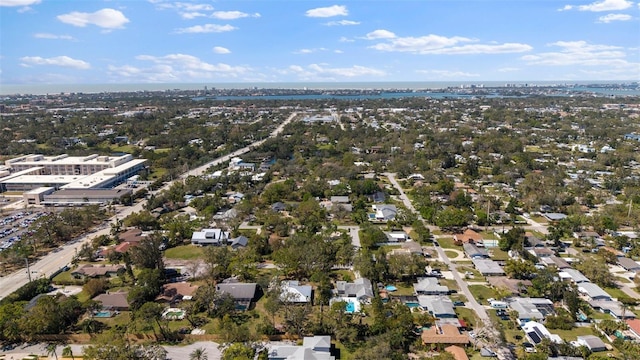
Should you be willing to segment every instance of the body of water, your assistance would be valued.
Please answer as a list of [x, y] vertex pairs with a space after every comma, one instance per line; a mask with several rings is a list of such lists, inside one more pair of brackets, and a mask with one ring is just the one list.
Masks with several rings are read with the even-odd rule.
[[614, 87], [610, 89], [598, 87], [586, 87], [586, 85], [618, 84], [629, 84], [633, 82], [595, 81], [584, 81], [580, 82], [560, 81], [555, 82], [545, 81], [528, 81], [513, 82], [495, 81], [473, 82], [455, 81], [453, 82], [315, 82], [305, 83], [301, 82], [263, 83], [199, 83], [123, 84], [0, 84], [0, 95], [26, 94], [39, 95], [67, 93], [135, 92], [140, 91], [200, 90], [211, 89], [313, 89], [327, 90], [348, 89], [368, 90], [408, 89], [408, 94], [416, 94], [409, 91], [422, 90], [430, 90], [454, 88], [468, 88], [472, 86], [489, 88], [510, 86], [517, 87], [530, 87], [528, 88], [555, 86], [579, 90], [592, 89], [601, 91], [606, 94], [619, 95], [640, 95], [640, 90], [636, 81], [634, 90], [622, 91]]

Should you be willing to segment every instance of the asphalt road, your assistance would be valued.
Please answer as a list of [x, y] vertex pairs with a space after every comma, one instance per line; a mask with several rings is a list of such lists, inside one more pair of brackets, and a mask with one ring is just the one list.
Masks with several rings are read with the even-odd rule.
[[[111, 228], [111, 224], [126, 217], [134, 212], [141, 212], [146, 204], [146, 200], [142, 200], [130, 207], [117, 207], [118, 211], [116, 215], [111, 218], [96, 232], [86, 234], [72, 243], [65, 244], [58, 251], [53, 252], [42, 258], [35, 263], [30, 265], [31, 279], [49, 276], [71, 262], [74, 256], [83, 244], [100, 235], [109, 234]], [[204, 174], [208, 168], [228, 161], [232, 158], [248, 152], [264, 143], [267, 139], [263, 139], [214, 160], [202, 166], [188, 171], [178, 179], [171, 182], [166, 183], [160, 190], [168, 189], [175, 181], [181, 181], [188, 176], [196, 176]], [[21, 269], [7, 276], [0, 278], [0, 299], [5, 297], [27, 283], [29, 280], [29, 275], [26, 269]], [[298, 114], [294, 112], [284, 121], [270, 134], [269, 138], [274, 137], [281, 133], [286, 125], [290, 123]]]
[[[458, 286], [467, 299], [466, 306], [474, 310], [484, 327], [483, 332], [488, 334], [493, 338], [497, 338], [499, 332], [493, 327], [489, 316], [485, 308], [479, 304], [469, 289], [467, 283], [463, 280], [458, 271], [455, 263], [450, 260], [441, 247], [437, 246], [435, 248], [440, 257], [450, 270]], [[404, 204], [406, 208], [416, 214], [418, 218], [427, 227], [426, 223], [419, 213], [413, 206], [411, 202], [404, 192], [402, 188], [396, 180], [394, 173], [382, 173], [387, 177], [391, 183], [400, 193], [399, 198]], [[493, 350], [497, 352], [499, 359], [504, 360], [510, 360], [514, 358], [509, 349], [501, 347]]]

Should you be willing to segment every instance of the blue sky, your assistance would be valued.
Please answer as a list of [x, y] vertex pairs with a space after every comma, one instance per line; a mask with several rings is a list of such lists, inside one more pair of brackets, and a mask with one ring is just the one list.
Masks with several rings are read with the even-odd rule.
[[0, 0], [0, 84], [166, 83], [311, 82], [417, 81], [492, 81], [640, 80], [640, 2], [627, 0], [566, 1], [562, 0], [375, 0], [328, 1], [230, 0], [209, 1], [131, 0], [78, 1], [50, 0]]

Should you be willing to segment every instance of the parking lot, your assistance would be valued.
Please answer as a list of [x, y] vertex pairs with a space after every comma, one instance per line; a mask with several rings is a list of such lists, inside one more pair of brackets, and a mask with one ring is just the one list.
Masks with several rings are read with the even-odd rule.
[[21, 239], [24, 234], [29, 232], [29, 226], [39, 218], [47, 214], [46, 212], [26, 211], [16, 211], [4, 216], [0, 221], [0, 251], [8, 249]]

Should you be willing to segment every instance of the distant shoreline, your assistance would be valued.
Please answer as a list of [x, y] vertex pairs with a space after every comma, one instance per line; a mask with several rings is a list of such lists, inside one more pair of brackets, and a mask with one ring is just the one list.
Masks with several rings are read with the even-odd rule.
[[81, 93], [130, 92], [188, 90], [221, 89], [325, 89], [329, 90], [344, 89], [408, 89], [412, 90], [421, 89], [429, 90], [453, 88], [480, 87], [490, 88], [495, 87], [538, 87], [596, 85], [600, 86], [609, 85], [616, 88], [622, 85], [640, 87], [638, 80], [620, 81], [567, 81], [471, 81], [423, 82], [416, 81], [402, 82], [286, 82], [226, 83], [157, 83], [135, 84], [6, 84], [0, 84], [0, 96], [20, 94], [41, 95], [67, 93]]

